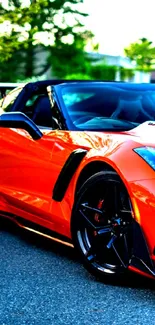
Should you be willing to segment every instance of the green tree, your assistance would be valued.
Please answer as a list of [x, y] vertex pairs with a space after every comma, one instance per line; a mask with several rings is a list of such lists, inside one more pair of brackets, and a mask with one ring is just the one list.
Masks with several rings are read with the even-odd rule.
[[70, 44], [64, 44], [59, 38], [57, 41], [55, 45], [50, 49], [51, 53], [49, 60], [53, 68], [53, 71], [55, 75], [61, 78], [68, 78], [68, 75], [75, 74], [81, 74], [89, 76], [91, 72], [91, 65], [90, 60], [87, 55], [84, 51], [85, 46], [88, 40], [89, 39], [93, 37], [92, 33], [88, 31], [84, 31], [83, 33], [77, 34], [73, 32], [73, 37], [74, 41]]
[[115, 80], [117, 70], [117, 66], [110, 65], [106, 65], [106, 64], [103, 60], [103, 62], [93, 65], [91, 69], [91, 75], [93, 79], [102, 80]]
[[[82, 4], [84, 0], [29, 0], [25, 1], [19, 0], [10, 0], [4, 5], [0, 4], [0, 24], [7, 24], [7, 30], [0, 38], [0, 67], [1, 81], [2, 79], [2, 69], [3, 71], [3, 80], [8, 77], [10, 72], [10, 78], [8, 79], [13, 81], [17, 79], [17, 74], [20, 79], [25, 78], [30, 78], [38, 73], [35, 68], [36, 57], [39, 52], [41, 53], [49, 50], [50, 47], [53, 60], [56, 54], [62, 57], [61, 52], [56, 49], [64, 49], [67, 53], [68, 46], [66, 43], [67, 38], [72, 38], [72, 44], [76, 43], [79, 36], [79, 41], [83, 42], [86, 33], [84, 29], [84, 26], [81, 21], [83, 17], [87, 16], [87, 14], [82, 12], [78, 9], [78, 5]], [[42, 66], [40, 68], [39, 74], [42, 75], [48, 68], [51, 60], [47, 60], [47, 62]], [[6, 65], [8, 73], [6, 72], [2, 68]], [[75, 46], [72, 46], [73, 47], [76, 53]]]
[[124, 51], [127, 57], [136, 62], [136, 67], [141, 70], [147, 70], [147, 71], [151, 70], [151, 69], [155, 62], [155, 48], [152, 43], [152, 42], [145, 38], [141, 38], [138, 42], [132, 43], [126, 48], [125, 47]]

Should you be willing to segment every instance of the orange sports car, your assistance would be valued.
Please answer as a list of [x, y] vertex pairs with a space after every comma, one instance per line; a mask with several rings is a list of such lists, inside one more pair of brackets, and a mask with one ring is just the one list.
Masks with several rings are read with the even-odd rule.
[[0, 215], [12, 220], [20, 226], [27, 229], [77, 248], [84, 264], [89, 271], [99, 277], [111, 279], [124, 275], [130, 270], [151, 278], [155, 278], [155, 84], [137, 84], [106, 82], [88, 82], [84, 81], [60, 83], [49, 81], [42, 81], [21, 86], [11, 92], [1, 100], [0, 131]]

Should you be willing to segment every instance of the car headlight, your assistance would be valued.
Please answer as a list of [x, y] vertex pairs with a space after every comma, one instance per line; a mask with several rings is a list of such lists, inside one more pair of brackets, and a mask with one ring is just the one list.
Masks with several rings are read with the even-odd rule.
[[148, 163], [153, 170], [155, 170], [155, 148], [151, 147], [141, 147], [134, 149], [135, 152]]

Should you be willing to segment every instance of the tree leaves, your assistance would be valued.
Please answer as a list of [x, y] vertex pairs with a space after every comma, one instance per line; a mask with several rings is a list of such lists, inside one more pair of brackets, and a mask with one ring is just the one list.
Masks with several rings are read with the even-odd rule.
[[[23, 78], [29, 78], [33, 76], [35, 72], [35, 64], [36, 56], [34, 55], [37, 51], [36, 44], [40, 45], [46, 49], [44, 44], [49, 42], [48, 46], [50, 50], [51, 55], [61, 56], [61, 52], [63, 51], [63, 46], [65, 47], [64, 51], [66, 52], [66, 48], [64, 42], [68, 36], [72, 35], [75, 42], [75, 37], [77, 34], [76, 42], [73, 47], [75, 54], [77, 48], [77, 53], [79, 50], [79, 45], [81, 41], [81, 51], [80, 55], [82, 55], [86, 39], [90, 36], [89, 32], [86, 36], [84, 41], [84, 27], [81, 18], [87, 16], [87, 13], [80, 12], [77, 5], [82, 4], [84, 0], [27, 0], [23, 2], [22, 0], [8, 0], [8, 6], [0, 4], [0, 22], [1, 24], [8, 21], [8, 26], [11, 26], [11, 30], [6, 31], [1, 33], [0, 42], [0, 61], [12, 67], [16, 61], [16, 52], [18, 52], [18, 57], [19, 63], [24, 67], [23, 72]], [[11, 76], [15, 75], [15, 80], [18, 74], [13, 70]], [[48, 58], [48, 62], [45, 62], [45, 67], [50, 61]], [[2, 77], [1, 68], [0, 70], [0, 74]], [[78, 27], [78, 31], [74, 30]], [[56, 49], [58, 46], [58, 52]]]
[[155, 48], [152, 43], [152, 42], [145, 38], [142, 38], [137, 42], [130, 44], [130, 46], [124, 50], [127, 57], [128, 57], [133, 61], [135, 61], [137, 68], [141, 69], [142, 70], [150, 70], [155, 62]]

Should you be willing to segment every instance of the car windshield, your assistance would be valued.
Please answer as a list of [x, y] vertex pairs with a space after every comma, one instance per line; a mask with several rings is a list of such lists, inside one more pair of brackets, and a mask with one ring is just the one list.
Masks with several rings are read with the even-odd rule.
[[61, 88], [61, 98], [68, 118], [74, 129], [81, 130], [110, 130], [114, 131], [129, 130], [142, 123], [148, 120], [155, 120], [155, 85], [147, 84], [143, 84], [113, 83], [106, 83], [102, 82], [100, 83], [94, 83], [79, 85], [80, 84], [64, 85]]

